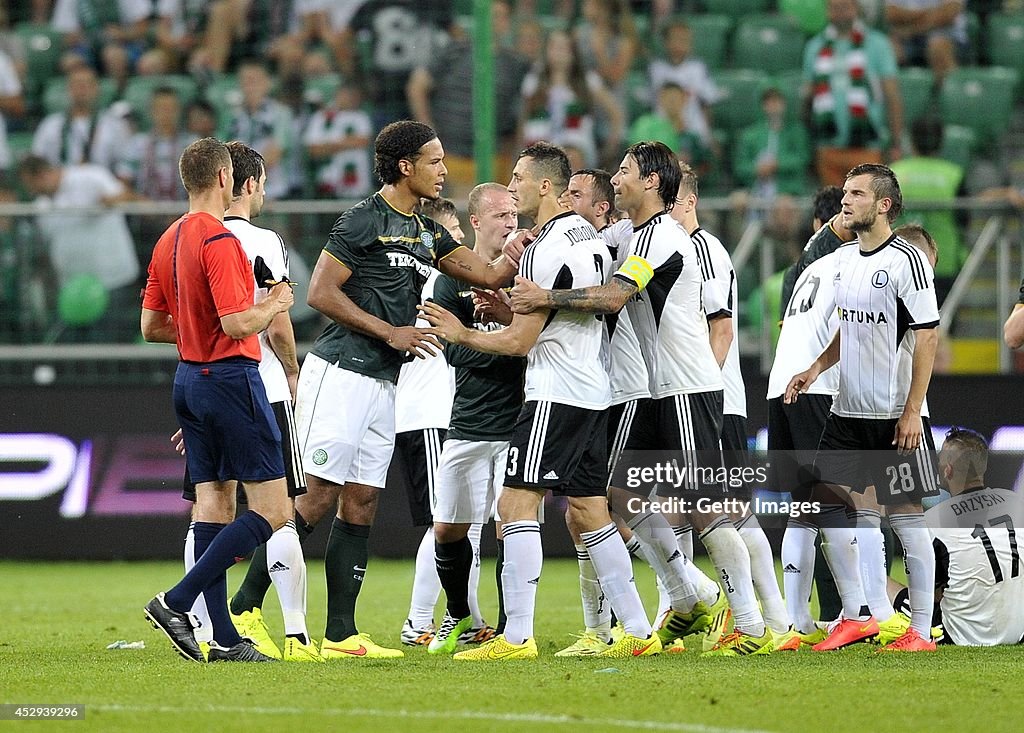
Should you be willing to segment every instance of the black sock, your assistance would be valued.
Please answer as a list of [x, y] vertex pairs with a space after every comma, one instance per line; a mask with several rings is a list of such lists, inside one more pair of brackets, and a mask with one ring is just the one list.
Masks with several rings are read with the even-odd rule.
[[471, 567], [474, 559], [472, 545], [468, 537], [449, 543], [435, 542], [435, 561], [440, 582], [446, 594], [448, 614], [459, 621], [471, 614], [468, 600], [468, 586]]
[[332, 641], [340, 641], [358, 633], [354, 617], [356, 603], [365, 573], [368, 556], [368, 541], [370, 526], [350, 524], [335, 517], [328, 540], [325, 557], [325, 570], [327, 585], [327, 619], [325, 638]]
[[[266, 543], [254, 550], [245, 576], [239, 588], [231, 599], [230, 604], [231, 613], [237, 615], [261, 607], [267, 593], [272, 583], [267, 566]], [[303, 543], [315, 527], [306, 524], [305, 520], [299, 513], [295, 511], [295, 527], [300, 543]]]
[[502, 573], [504, 561], [504, 541], [498, 538], [497, 543], [497, 552], [495, 573], [497, 589], [498, 615], [496, 630], [497, 635], [503, 634], [507, 619], [504, 606], [502, 582]]

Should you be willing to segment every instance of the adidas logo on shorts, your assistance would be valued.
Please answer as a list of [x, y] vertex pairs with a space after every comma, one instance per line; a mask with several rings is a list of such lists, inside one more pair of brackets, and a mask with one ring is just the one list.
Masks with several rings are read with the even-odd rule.
[[277, 561], [270, 567], [269, 572], [271, 573], [275, 572], [286, 571], [290, 568], [280, 561]]
[[794, 573], [799, 574], [801, 571], [794, 565], [791, 563], [784, 566], [784, 573]]
[[543, 476], [543, 480], [558, 480], [559, 476], [552, 470]]

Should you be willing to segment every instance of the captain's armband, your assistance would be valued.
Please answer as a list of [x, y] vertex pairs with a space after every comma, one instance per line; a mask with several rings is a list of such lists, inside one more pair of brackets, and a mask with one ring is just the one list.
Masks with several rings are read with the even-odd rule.
[[630, 255], [615, 274], [627, 277], [635, 282], [639, 290], [643, 290], [654, 276], [654, 271], [650, 264], [644, 259], [635, 255]]

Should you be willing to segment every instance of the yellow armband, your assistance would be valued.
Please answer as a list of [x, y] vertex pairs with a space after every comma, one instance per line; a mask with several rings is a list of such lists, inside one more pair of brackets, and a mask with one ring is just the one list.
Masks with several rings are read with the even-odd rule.
[[654, 271], [650, 264], [644, 259], [635, 255], [630, 255], [619, 269], [616, 274], [621, 274], [635, 281], [639, 290], [643, 290], [653, 277]]

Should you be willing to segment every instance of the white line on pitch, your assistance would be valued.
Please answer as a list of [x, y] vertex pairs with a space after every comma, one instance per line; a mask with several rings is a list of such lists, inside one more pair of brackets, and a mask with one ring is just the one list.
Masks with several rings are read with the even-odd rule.
[[[718, 726], [681, 722], [577, 717], [566, 715], [553, 715], [522, 713], [508, 713], [462, 710], [448, 710], [444, 711], [358, 708], [320, 708], [221, 706], [203, 706], [199, 708], [187, 708], [190, 713], [205, 712], [219, 714], [289, 715], [307, 715], [314, 714], [331, 716], [454, 720], [485, 720], [499, 722], [559, 725], [590, 726], [659, 731], [678, 731], [686, 733], [771, 733], [765, 730]], [[142, 706], [107, 704], [94, 705], [87, 703], [87, 709], [107, 712], [148, 713], [185, 713], [185, 708], [169, 706]]]

